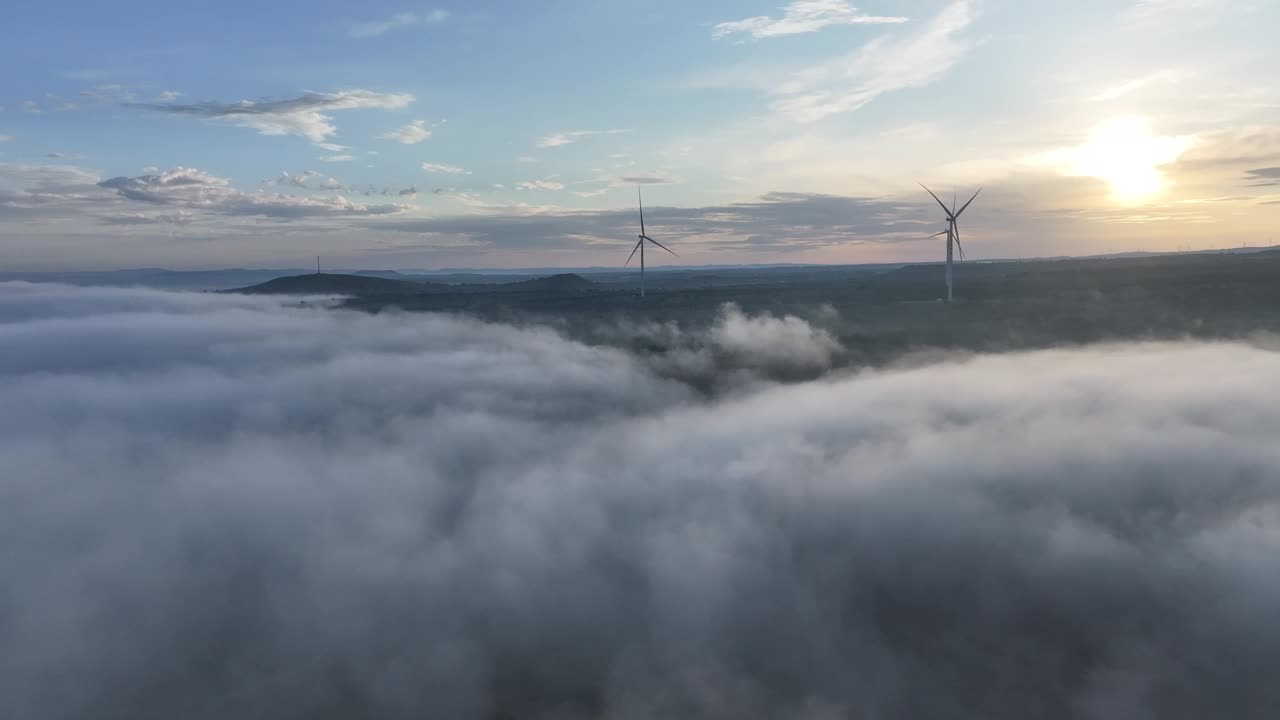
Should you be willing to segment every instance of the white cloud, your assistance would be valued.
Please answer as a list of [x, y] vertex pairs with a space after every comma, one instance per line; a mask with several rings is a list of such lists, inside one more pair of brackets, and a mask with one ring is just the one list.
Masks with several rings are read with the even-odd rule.
[[857, 110], [887, 92], [925, 86], [937, 80], [962, 59], [969, 49], [969, 44], [956, 36], [973, 22], [977, 14], [972, 0], [960, 0], [947, 6], [919, 32], [904, 38], [889, 36], [878, 38], [853, 53], [791, 74], [770, 92], [780, 97], [770, 105], [773, 110], [799, 122], [813, 122], [831, 115]]
[[379, 135], [379, 139], [390, 140], [404, 144], [418, 144], [430, 138], [434, 130], [426, 125], [427, 121], [420, 119], [411, 122], [395, 130]]
[[1156, 84], [1177, 84], [1188, 77], [1188, 73], [1175, 69], [1165, 69], [1141, 76], [1102, 90], [1089, 99], [1094, 102], [1105, 102], [1125, 97], [1146, 87]]
[[183, 93], [172, 90], [166, 90], [159, 93], [156, 98], [156, 102], [173, 102], [183, 95]]
[[347, 154], [332, 154], [334, 155], [322, 156], [317, 159], [323, 162], [348, 162], [354, 160], [354, 156]]
[[246, 100], [233, 103], [208, 102], [189, 104], [159, 103], [135, 103], [130, 106], [181, 116], [203, 118], [227, 122], [257, 130], [261, 135], [295, 135], [304, 137], [320, 145], [337, 132], [328, 111], [355, 109], [400, 109], [413, 102], [414, 96], [407, 93], [383, 93], [362, 89], [355, 89], [326, 93], [308, 92], [294, 98], [253, 101]]
[[515, 188], [523, 190], [563, 190], [565, 186], [563, 183], [552, 180], [532, 180], [530, 181], [520, 181], [515, 184]]
[[[685, 358], [659, 357], [664, 343], [630, 341], [644, 353], [576, 342], [545, 328], [480, 323], [442, 314], [333, 312], [292, 299], [14, 283], [0, 284], [0, 450], [4, 578], [7, 665], [0, 677], [0, 715], [62, 719], [116, 697], [154, 717], [299, 719], [336, 706], [379, 717], [1012, 718], [1043, 707], [1050, 718], [1269, 718], [1275, 705], [1280, 493], [1280, 396], [1264, 379], [1275, 375], [1276, 352], [1239, 343], [1154, 343], [947, 359], [786, 384], [763, 379], [710, 394], [693, 389], [662, 361], [719, 376], [742, 374], [741, 362], [810, 369], [840, 352], [812, 325], [745, 316], [699, 336]], [[696, 334], [661, 320], [634, 329], [634, 338]]]
[[302, 196], [260, 192], [246, 193], [231, 187], [228, 180], [193, 168], [177, 167], [160, 173], [131, 177], [115, 177], [96, 183], [99, 187], [113, 191], [125, 199], [156, 205], [173, 206], [228, 215], [256, 215], [280, 218], [299, 218], [319, 216], [351, 216], [395, 214], [408, 208], [400, 205], [383, 205], [373, 206], [350, 202], [341, 196], [323, 197]]
[[626, 129], [612, 129], [610, 130], [581, 130], [561, 132], [539, 137], [536, 142], [536, 147], [545, 149], [559, 147], [571, 144], [582, 138], [597, 135], [607, 135], [631, 132]]
[[456, 175], [463, 174], [470, 174], [470, 172], [458, 166], [446, 164], [423, 162], [421, 165], [421, 169], [428, 172], [442, 174], [452, 174]]
[[757, 39], [779, 36], [816, 32], [826, 27], [838, 25], [885, 24], [905, 23], [909, 18], [898, 16], [878, 16], [865, 14], [846, 0], [792, 0], [783, 10], [782, 17], [758, 16], [736, 21], [719, 23], [712, 29], [712, 37], [719, 38], [741, 33], [749, 34]]
[[395, 14], [385, 19], [361, 23], [352, 26], [349, 30], [350, 36], [358, 38], [378, 37], [392, 30], [416, 26], [425, 26], [441, 23], [449, 17], [449, 13], [441, 9], [436, 9], [429, 12], [421, 13], [408, 12]]
[[13, 136], [5, 134], [0, 134], [0, 142], [5, 142], [13, 140]]
[[80, 97], [91, 101], [105, 103], [126, 103], [135, 101], [136, 94], [125, 85], [118, 83], [98, 84], [90, 89], [84, 90], [79, 93]]

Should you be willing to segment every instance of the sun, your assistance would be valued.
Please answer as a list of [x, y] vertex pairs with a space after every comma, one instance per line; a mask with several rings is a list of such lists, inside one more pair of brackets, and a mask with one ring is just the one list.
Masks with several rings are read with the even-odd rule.
[[1066, 150], [1062, 156], [1067, 174], [1099, 178], [1109, 183], [1114, 198], [1121, 201], [1135, 201], [1157, 193], [1167, 188], [1168, 182], [1161, 168], [1177, 159], [1189, 145], [1187, 138], [1155, 136], [1151, 131], [1149, 124], [1143, 117], [1118, 117], [1100, 124], [1091, 132], [1083, 144]]

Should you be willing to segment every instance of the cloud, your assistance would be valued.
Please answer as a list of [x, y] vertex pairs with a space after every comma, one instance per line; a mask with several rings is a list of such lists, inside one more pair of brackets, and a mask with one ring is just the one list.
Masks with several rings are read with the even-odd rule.
[[100, 218], [101, 222], [108, 225], [133, 226], [138, 225], [185, 225], [195, 221], [192, 213], [180, 211], [176, 213], [168, 214], [129, 213], [106, 215]]
[[1250, 183], [1252, 187], [1275, 186], [1280, 186], [1280, 167], [1267, 167], [1265, 168], [1258, 168], [1247, 171], [1244, 181]]
[[339, 709], [344, 717], [1018, 718], [1037, 707], [1049, 718], [1266, 718], [1280, 700], [1273, 676], [1280, 645], [1272, 611], [1279, 601], [1280, 398], [1256, 379], [1275, 370], [1275, 351], [1239, 344], [1149, 344], [970, 358], [786, 385], [767, 383], [708, 398], [653, 370], [642, 355], [573, 342], [545, 329], [490, 325], [444, 316], [328, 312], [266, 298], [10, 284], [0, 286], [0, 444], [4, 577], [5, 673], [0, 674], [0, 714], [9, 717], [193, 717], [315, 717], [316, 708]]
[[655, 176], [624, 176], [618, 179], [625, 184], [640, 184], [644, 185], [651, 184], [666, 184], [674, 181], [670, 178]]
[[5, 134], [0, 134], [0, 142], [7, 142], [12, 140], [13, 136]]
[[[665, 242], [697, 242], [702, 248], [753, 254], [768, 252], [785, 254], [858, 243], [916, 242], [922, 238], [921, 223], [933, 220], [932, 212], [922, 203], [904, 204], [880, 199], [774, 192], [749, 202], [686, 208], [645, 205], [649, 233]], [[635, 210], [566, 211], [544, 210], [532, 212], [506, 207], [480, 207], [488, 214], [388, 220], [370, 228], [386, 231], [462, 236], [480, 250], [529, 248], [609, 251], [636, 221]]]
[[338, 195], [325, 198], [260, 192], [246, 193], [231, 187], [227, 180], [196, 169], [177, 167], [161, 173], [129, 177], [114, 177], [97, 183], [100, 188], [113, 190], [121, 197], [138, 202], [179, 207], [227, 215], [260, 216], [279, 218], [293, 218], [339, 216], [377, 216], [394, 214], [409, 209], [401, 205], [365, 205], [351, 202]]
[[136, 94], [125, 85], [117, 83], [98, 84], [94, 87], [80, 92], [79, 96], [83, 99], [101, 103], [129, 103], [135, 100]]
[[1200, 12], [1223, 9], [1236, 0], [1136, 0], [1128, 12], [1131, 17], [1137, 19], [1148, 19], [1188, 12]]
[[426, 120], [419, 119], [411, 122], [397, 129], [377, 136], [381, 139], [390, 140], [409, 145], [420, 143], [431, 137], [433, 129], [426, 125]]
[[604, 176], [589, 180], [572, 183], [576, 185], [598, 185], [593, 190], [570, 191], [575, 196], [586, 198], [602, 196], [617, 188], [638, 185], [650, 185], [676, 183], [682, 182], [682, 178], [661, 174], [652, 175], [616, 176]]
[[275, 178], [263, 181], [267, 184], [313, 190], [338, 191], [343, 191], [347, 189], [341, 182], [334, 178], [313, 170], [306, 170], [300, 173], [291, 174], [286, 171]]
[[[539, 137], [536, 142], [536, 147], [544, 149], [559, 147], [571, 144], [582, 138], [591, 136], [619, 134], [630, 132], [626, 129], [612, 129], [608, 130], [581, 130], [561, 132]], [[533, 162], [533, 158], [520, 157], [521, 162]]]
[[347, 154], [333, 154], [335, 155], [322, 156], [317, 159], [323, 162], [348, 162], [354, 160], [354, 156]]
[[1175, 69], [1165, 69], [1135, 78], [1115, 86], [1103, 90], [1090, 98], [1091, 102], [1105, 102], [1125, 97], [1146, 87], [1156, 84], [1177, 84], [1188, 78], [1188, 73]]
[[815, 32], [827, 27], [837, 25], [888, 24], [905, 23], [909, 18], [898, 16], [881, 16], [867, 15], [845, 0], [792, 0], [783, 10], [782, 17], [758, 16], [736, 21], [719, 23], [712, 29], [712, 38], [720, 38], [745, 32], [756, 39]]
[[166, 90], [159, 93], [156, 98], [156, 102], [168, 103], [175, 101], [184, 94], [173, 90]]
[[441, 23], [449, 17], [449, 13], [441, 9], [436, 9], [425, 13], [398, 13], [382, 20], [361, 23], [353, 25], [349, 31], [350, 36], [357, 38], [368, 38], [380, 36], [392, 30], [416, 26], [425, 26]]
[[424, 162], [420, 164], [422, 170], [433, 173], [446, 174], [470, 174], [470, 172], [460, 167], [454, 165]]
[[918, 32], [906, 37], [885, 36], [872, 41], [853, 53], [789, 74], [769, 91], [778, 98], [769, 105], [774, 111], [799, 122], [813, 122], [835, 114], [857, 110], [884, 94], [903, 89], [923, 87], [939, 79], [962, 59], [971, 45], [958, 36], [978, 17], [975, 2], [962, 0], [948, 5]]
[[515, 187], [522, 190], [563, 190], [565, 186], [563, 183], [552, 180], [527, 180], [516, 182]]
[[38, 211], [41, 218], [49, 219], [54, 211], [60, 208], [100, 202], [103, 198], [97, 184], [101, 177], [92, 170], [71, 165], [48, 165], [6, 164], [0, 163], [0, 215], [6, 210], [29, 211]]
[[317, 144], [323, 143], [338, 131], [331, 121], [330, 111], [365, 108], [396, 109], [405, 107], [414, 100], [413, 95], [406, 93], [382, 93], [360, 88], [329, 93], [307, 92], [295, 98], [273, 99], [254, 101], [245, 100], [234, 103], [207, 102], [191, 104], [161, 103], [128, 103], [129, 106], [186, 117], [204, 118], [227, 122], [254, 129], [265, 136], [294, 135], [304, 137]]

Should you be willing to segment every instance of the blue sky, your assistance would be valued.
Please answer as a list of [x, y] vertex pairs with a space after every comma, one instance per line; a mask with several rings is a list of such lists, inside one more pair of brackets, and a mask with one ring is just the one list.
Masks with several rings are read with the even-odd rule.
[[986, 189], [966, 218], [966, 249], [976, 258], [1255, 244], [1271, 241], [1280, 203], [1280, 91], [1269, 76], [1280, 57], [1270, 33], [1280, 25], [1280, 4], [1226, 0], [1129, 0], [1035, 3], [1006, 0], [635, 2], [534, 3], [141, 2], [24, 4], [9, 9], [0, 33], [0, 61], [9, 69], [0, 96], [0, 265], [10, 269], [300, 265], [319, 252], [344, 267], [495, 267], [609, 265], [624, 259], [635, 230], [635, 186], [644, 184], [653, 233], [682, 252], [672, 263], [858, 262], [936, 259], [941, 243], [922, 238], [942, 226], [916, 180], [945, 193]]

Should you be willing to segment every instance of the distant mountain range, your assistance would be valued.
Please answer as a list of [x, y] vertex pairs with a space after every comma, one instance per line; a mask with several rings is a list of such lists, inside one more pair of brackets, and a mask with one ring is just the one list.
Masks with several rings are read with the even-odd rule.
[[255, 285], [223, 291], [248, 294], [307, 295], [352, 295], [356, 296], [483, 292], [530, 292], [568, 294], [587, 292], [595, 288], [596, 284], [578, 275], [569, 273], [506, 283], [497, 283], [454, 285], [425, 281], [418, 276], [402, 276], [410, 279], [397, 279], [370, 273], [352, 274], [320, 273], [308, 273], [275, 278]]
[[[172, 270], [160, 268], [140, 268], [108, 271], [0, 272], [0, 281], [56, 282], [77, 285], [129, 287], [135, 286], [177, 290], [220, 290], [252, 287], [282, 277], [317, 274], [303, 268], [278, 268], [268, 269], [234, 268], [210, 270]], [[354, 276], [454, 286], [465, 285], [506, 285], [516, 281], [531, 281], [550, 276], [572, 275], [586, 282], [611, 283], [623, 281], [635, 272], [613, 267], [481, 269], [462, 268], [429, 270], [425, 269], [376, 270], [356, 269], [321, 274], [341, 276]], [[771, 269], [800, 270], [805, 268], [872, 267], [886, 269], [912, 263], [855, 264], [844, 266], [776, 263], [768, 264], [660, 266], [648, 269], [655, 277], [719, 271], [767, 271]], [[1032, 258], [982, 258], [979, 262], [1027, 262], [1075, 259], [1135, 258], [1164, 255], [1225, 253], [1240, 254], [1280, 251], [1280, 246], [1261, 246], [1162, 253], [1137, 251], [1087, 256], [1083, 258], [1064, 256]], [[932, 265], [934, 260], [913, 264]]]

